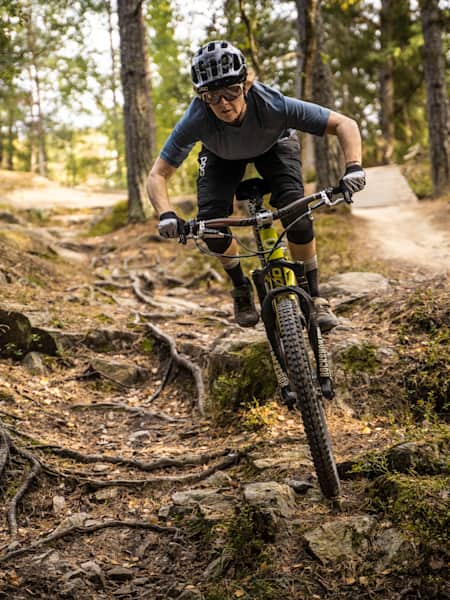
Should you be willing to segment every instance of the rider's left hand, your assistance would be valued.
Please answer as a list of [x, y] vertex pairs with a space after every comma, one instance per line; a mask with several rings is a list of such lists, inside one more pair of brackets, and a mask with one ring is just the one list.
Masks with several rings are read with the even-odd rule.
[[354, 163], [347, 166], [344, 174], [340, 181], [340, 185], [344, 188], [351, 193], [354, 193], [360, 191], [365, 188], [366, 182], [366, 178], [365, 173], [361, 165], [356, 163]]

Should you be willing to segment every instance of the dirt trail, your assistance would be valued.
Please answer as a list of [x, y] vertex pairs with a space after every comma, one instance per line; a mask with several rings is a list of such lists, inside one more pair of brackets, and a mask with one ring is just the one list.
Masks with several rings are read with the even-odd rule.
[[450, 270], [450, 218], [440, 224], [435, 222], [436, 202], [419, 202], [396, 165], [367, 169], [367, 185], [365, 190], [355, 195], [352, 213], [364, 220], [364, 225], [367, 232], [367, 245], [374, 257], [398, 263], [399, 266], [408, 266], [418, 268], [430, 275], [434, 273], [444, 273]]
[[[180, 249], [174, 241], [161, 241], [154, 235], [156, 223], [128, 227], [98, 239], [82, 239], [86, 260], [83, 267], [73, 261], [55, 272], [44, 261], [30, 263], [30, 273], [24, 271], [27, 263], [5, 255], [2, 270], [11, 278], [3, 286], [2, 304], [30, 315], [36, 325], [74, 334], [63, 358], [47, 360], [43, 373], [32, 375], [19, 361], [0, 361], [0, 414], [16, 444], [27, 444], [43, 464], [40, 477], [20, 505], [18, 536], [12, 545], [6, 521], [0, 526], [0, 554], [25, 546], [65, 523], [76, 534], [6, 563], [0, 577], [0, 598], [102, 600], [114, 598], [147, 598], [151, 600], [228, 600], [242, 597], [246, 600], [291, 598], [297, 600], [367, 597], [363, 586], [359, 597], [350, 588], [341, 595], [336, 590], [365, 577], [364, 566], [341, 574], [322, 566], [306, 552], [302, 536], [288, 534], [281, 545], [286, 554], [280, 578], [278, 564], [272, 576], [277, 596], [241, 591], [250, 583], [244, 578], [234, 586], [238, 571], [229, 573], [226, 593], [204, 574], [218, 556], [223, 544], [222, 515], [215, 530], [201, 520], [215, 507], [207, 507], [204, 514], [192, 511], [192, 521], [185, 526], [183, 511], [173, 512], [173, 494], [201, 487], [218, 490], [225, 500], [238, 507], [245, 482], [278, 481], [282, 484], [295, 477], [312, 490], [297, 498], [294, 519], [309, 529], [336, 518], [335, 509], [320, 498], [310, 461], [272, 468], [257, 471], [251, 453], [276, 462], [280, 456], [305, 452], [305, 437], [299, 416], [274, 403], [268, 409], [269, 424], [260, 430], [231, 425], [219, 427], [193, 410], [195, 389], [191, 376], [170, 361], [167, 345], [155, 342], [143, 325], [146, 320], [174, 338], [178, 350], [201, 364], [222, 335], [243, 331], [232, 322], [230, 295], [221, 283], [186, 285], [190, 278], [206, 266], [195, 248]], [[364, 401], [368, 382], [363, 380], [356, 410], [351, 409], [352, 391], [347, 389], [326, 412], [338, 462], [344, 461], [402, 440], [402, 431], [393, 428], [384, 415], [374, 416]], [[389, 344], [389, 323], [381, 327], [356, 308], [351, 321], [344, 318], [341, 330], [328, 336], [330, 346], [357, 334], [359, 340]], [[99, 359], [125, 361], [146, 370], [144, 385], [116, 384], [114, 365], [101, 376], [93, 367]], [[366, 512], [365, 488], [348, 480], [343, 485], [344, 517]], [[61, 207], [61, 196], [24, 189], [20, 207]], [[27, 472], [27, 458], [13, 453], [15, 470], [8, 474], [5, 499], [9, 502], [17, 487], [17, 477]], [[74, 219], [60, 223], [60, 242], [64, 242], [64, 226], [73, 252], [77, 250], [75, 233], [81, 233], [87, 225]], [[139, 525], [89, 532], [107, 519], [136, 521]], [[368, 221], [377, 257], [383, 251], [375, 236], [387, 226]], [[428, 245], [429, 230], [407, 235]], [[76, 193], [67, 207], [86, 206]], [[79, 452], [78, 457], [58, 453], [58, 448]], [[89, 208], [104, 206], [102, 199], [91, 203]], [[199, 588], [215, 590], [209, 595], [202, 594]], [[370, 214], [391, 209], [370, 208]], [[388, 364], [391, 356], [387, 347], [384, 357]], [[387, 583], [387, 595], [378, 598], [393, 598]], [[137, 280], [141, 299], [133, 288]]]

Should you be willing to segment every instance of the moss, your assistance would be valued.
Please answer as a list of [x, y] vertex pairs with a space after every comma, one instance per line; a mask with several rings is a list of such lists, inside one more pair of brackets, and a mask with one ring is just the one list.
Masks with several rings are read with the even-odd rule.
[[228, 364], [215, 365], [216, 372], [210, 374], [210, 379], [212, 383], [210, 387], [210, 401], [213, 413], [222, 420], [228, 418], [235, 413], [237, 408], [254, 403], [263, 403], [274, 395], [277, 384], [266, 342], [252, 344], [232, 353], [236, 356], [236, 369], [229, 370]]
[[450, 523], [450, 509], [448, 501], [448, 491], [450, 483], [450, 476], [421, 477], [399, 474], [387, 474], [376, 479], [369, 491], [372, 509], [381, 512], [404, 530], [409, 532], [415, 543], [420, 544], [424, 550], [435, 551], [442, 551], [448, 554], [447, 539]]
[[403, 371], [403, 378], [407, 401], [411, 406], [415, 415], [421, 417], [433, 418], [433, 412], [448, 419], [449, 413], [450, 385], [450, 330], [442, 330], [437, 332], [435, 336], [428, 338], [414, 348], [413, 351], [409, 350], [403, 357], [403, 361], [407, 363]]
[[408, 335], [414, 333], [429, 333], [433, 334], [443, 328], [448, 328], [450, 325], [450, 296], [449, 291], [432, 288], [425, 288], [421, 287], [413, 292], [402, 306], [400, 312], [394, 316], [393, 322], [401, 320], [399, 331], [400, 341], [404, 343], [409, 343]]
[[239, 508], [239, 510], [235, 518], [229, 523], [226, 537], [225, 548], [226, 553], [228, 554], [238, 573], [242, 573], [255, 571], [261, 562], [267, 560], [267, 544], [274, 541], [274, 533], [272, 525], [265, 515], [255, 507], [245, 504]]
[[346, 373], [355, 373], [364, 372], [372, 374], [375, 373], [378, 367], [379, 363], [377, 356], [377, 348], [371, 344], [365, 342], [365, 344], [352, 346], [341, 354], [342, 367]]
[[104, 235], [125, 226], [128, 222], [128, 202], [125, 200], [116, 204], [98, 221], [90, 228], [87, 234], [89, 236], [93, 236]]
[[140, 353], [145, 354], [149, 355], [153, 354], [155, 347], [155, 340], [154, 340], [150, 338], [145, 338], [141, 340], [140, 347]]

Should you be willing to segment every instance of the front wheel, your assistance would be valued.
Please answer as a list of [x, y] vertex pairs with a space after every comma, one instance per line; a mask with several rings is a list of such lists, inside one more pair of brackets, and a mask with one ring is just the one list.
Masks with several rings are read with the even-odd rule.
[[297, 405], [302, 415], [306, 435], [321, 489], [325, 497], [334, 498], [340, 494], [340, 483], [330, 441], [321, 399], [313, 380], [311, 367], [302, 330], [299, 305], [295, 298], [287, 297], [277, 298], [277, 327], [281, 353], [284, 360], [288, 377], [292, 391], [297, 395]]

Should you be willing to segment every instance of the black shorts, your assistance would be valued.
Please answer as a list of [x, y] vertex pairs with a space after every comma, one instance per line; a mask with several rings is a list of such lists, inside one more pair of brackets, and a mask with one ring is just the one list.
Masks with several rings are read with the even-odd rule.
[[248, 163], [253, 163], [260, 176], [269, 183], [271, 191], [270, 205], [279, 208], [304, 195], [300, 156], [300, 146], [296, 135], [280, 140], [265, 153], [255, 158], [235, 161], [222, 159], [203, 147], [198, 156], [199, 172], [197, 183], [198, 207], [198, 218], [205, 219], [227, 217], [233, 213], [233, 200], [236, 188], [244, 176], [245, 169]]

